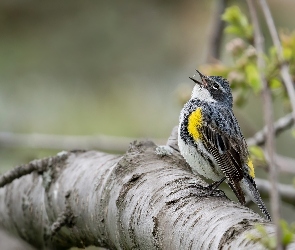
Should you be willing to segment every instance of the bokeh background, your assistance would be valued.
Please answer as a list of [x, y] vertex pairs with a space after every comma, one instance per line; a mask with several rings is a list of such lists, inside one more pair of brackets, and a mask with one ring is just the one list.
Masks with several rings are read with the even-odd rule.
[[[178, 121], [179, 113], [182, 107], [179, 100], [182, 91], [194, 87], [188, 78], [193, 75], [196, 68], [205, 63], [208, 52], [208, 42], [216, 7], [217, 0], [185, 0], [181, 1], [147, 0], [110, 1], [68, 0], [62, 1], [0, 0], [0, 132], [57, 134], [62, 135], [95, 135], [99, 134], [117, 136], [166, 139]], [[241, 108], [235, 108], [235, 112], [246, 138], [250, 136], [263, 126], [262, 105], [260, 97], [252, 95], [247, 104]], [[58, 151], [23, 148], [10, 148], [0, 145], [0, 171], [2, 172], [14, 166], [38, 158], [54, 154]], [[294, 14], [295, 4], [294, 0], [273, 0], [269, 2], [277, 27], [291, 30], [295, 30]], [[295, 143], [290, 130], [283, 133], [277, 140], [277, 148], [280, 153], [287, 156], [294, 156]], [[295, 210], [289, 205], [283, 205], [283, 217], [290, 219]], [[283, 105], [276, 101], [275, 108], [275, 118], [281, 117], [285, 112]], [[223, 59], [229, 63], [234, 63], [222, 49]], [[231, 1], [247, 11], [243, 1]], [[270, 44], [269, 35], [262, 22], [266, 39], [266, 44]], [[282, 180], [290, 183], [291, 177], [281, 176]], [[263, 171], [258, 170], [258, 176], [266, 176]], [[227, 36], [224, 43], [231, 39]]]

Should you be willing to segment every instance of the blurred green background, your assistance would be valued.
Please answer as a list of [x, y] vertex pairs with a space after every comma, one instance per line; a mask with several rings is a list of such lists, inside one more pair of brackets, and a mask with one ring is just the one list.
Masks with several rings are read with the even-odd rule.
[[[180, 86], [193, 86], [188, 77], [193, 75], [196, 68], [205, 63], [208, 50], [208, 41], [212, 25], [212, 19], [215, 12], [217, 0], [186, 0], [180, 1], [148, 0], [138, 1], [134, 0], [122, 1], [118, 0], [106, 1], [70, 0], [64, 1], [0, 0], [0, 130], [18, 133], [40, 133], [66, 135], [95, 135], [99, 134], [116, 136], [158, 138], [168, 138], [173, 127], [178, 123], [179, 113], [182, 107], [178, 99]], [[242, 108], [234, 109], [246, 138], [250, 136], [263, 126], [262, 107], [260, 96], [251, 96], [249, 103]], [[33, 159], [57, 153], [53, 150], [36, 150], [25, 148], [9, 149], [0, 144], [0, 171], [2, 172], [18, 164], [25, 163]], [[295, 30], [294, 18], [295, 4], [293, 0], [273, 0], [269, 2], [278, 27]], [[287, 156], [294, 156], [295, 143], [289, 130], [278, 138], [278, 151]], [[276, 102], [275, 109], [276, 119], [284, 114], [284, 109], [281, 103]], [[262, 23], [266, 37], [266, 44], [270, 44], [269, 35]], [[223, 48], [223, 60], [231, 62]], [[231, 1], [238, 4], [246, 11], [243, 1]], [[291, 208], [287, 206], [287, 210], [291, 213]], [[227, 37], [224, 42], [231, 38]]]
[[[28, 1], [8, 0], [0, 2], [0, 115], [1, 119], [0, 131], [73, 135], [88, 135], [95, 134], [155, 138], [167, 138], [170, 134], [171, 130], [178, 122], [178, 118], [181, 107], [177, 99], [176, 88], [181, 83], [190, 83], [188, 77], [194, 74], [194, 70], [206, 56], [205, 48], [209, 34], [210, 18], [213, 2], [199, 1], [123, 1]], [[26, 149], [7, 149], [1, 148], [0, 166], [3, 170], [29, 160], [53, 153], [52, 152]]]

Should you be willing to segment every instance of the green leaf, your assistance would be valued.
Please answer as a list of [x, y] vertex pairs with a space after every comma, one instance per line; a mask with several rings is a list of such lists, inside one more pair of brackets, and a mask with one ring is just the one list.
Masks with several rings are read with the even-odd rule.
[[248, 20], [246, 16], [243, 14], [238, 6], [232, 6], [227, 8], [222, 16], [223, 20], [228, 23], [228, 27], [225, 30], [226, 33], [233, 34], [247, 39], [251, 39], [253, 36], [253, 29]]
[[293, 51], [292, 48], [285, 47], [284, 49], [283, 47], [283, 56], [285, 60], [290, 60], [291, 59], [293, 55]]
[[225, 32], [229, 34], [233, 34], [235, 35], [242, 36], [243, 34], [243, 32], [239, 27], [235, 26], [228, 26], [225, 28]]
[[271, 80], [270, 78], [269, 85], [271, 89], [277, 89], [282, 87], [282, 85], [281, 81], [277, 78], [272, 78]]
[[246, 78], [248, 83], [252, 88], [255, 93], [257, 93], [261, 90], [262, 86], [261, 85], [259, 73], [256, 65], [252, 64], [247, 64], [245, 67]]
[[252, 157], [262, 161], [265, 161], [265, 158], [264, 153], [261, 147], [257, 146], [251, 146], [249, 149], [250, 153]]
[[290, 244], [293, 240], [293, 236], [294, 236], [292, 232], [288, 231], [286, 232], [284, 232], [283, 235], [282, 242], [284, 246], [286, 246]]
[[294, 231], [293, 233], [291, 228], [286, 221], [282, 220], [281, 219], [280, 224], [282, 231], [282, 242], [284, 246], [286, 246], [292, 242], [294, 235], [293, 237]]

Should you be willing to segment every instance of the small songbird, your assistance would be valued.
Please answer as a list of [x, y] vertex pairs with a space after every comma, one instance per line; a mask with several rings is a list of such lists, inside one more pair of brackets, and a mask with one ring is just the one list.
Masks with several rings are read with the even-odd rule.
[[206, 76], [197, 71], [200, 76], [201, 81], [191, 78], [196, 84], [192, 92], [190, 100], [184, 106], [180, 114], [178, 133], [178, 144], [181, 153], [194, 172], [214, 181], [209, 188], [216, 189], [225, 179], [243, 206], [245, 203], [245, 194], [247, 194], [258, 206], [267, 219], [271, 220], [270, 214], [261, 198], [256, 186], [254, 179], [255, 175], [253, 166], [245, 139], [240, 129], [238, 122], [233, 113], [233, 99], [230, 87], [228, 81], [222, 77], [218, 76]]

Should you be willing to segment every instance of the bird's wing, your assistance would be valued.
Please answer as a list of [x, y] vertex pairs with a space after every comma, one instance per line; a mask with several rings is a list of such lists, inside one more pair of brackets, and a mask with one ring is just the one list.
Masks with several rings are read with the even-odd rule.
[[245, 145], [244, 138], [242, 137], [230, 135], [224, 131], [221, 131], [219, 127], [209, 122], [206, 126], [202, 126], [201, 131], [202, 139], [204, 143], [206, 148], [214, 157], [217, 163], [220, 167], [225, 176], [228, 180], [228, 184], [234, 192], [241, 204], [245, 204], [245, 198], [239, 182], [243, 179], [243, 165], [244, 163], [241, 155], [245, 149]]

